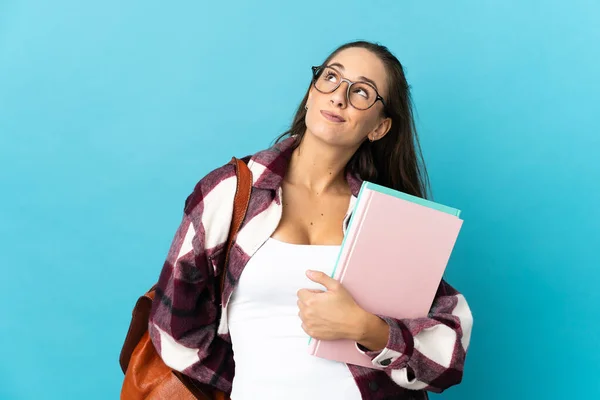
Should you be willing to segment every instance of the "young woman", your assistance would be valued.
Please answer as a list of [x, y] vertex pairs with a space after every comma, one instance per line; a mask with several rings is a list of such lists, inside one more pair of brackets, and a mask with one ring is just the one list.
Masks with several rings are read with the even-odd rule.
[[[442, 280], [428, 317], [400, 320], [371, 314], [360, 308], [341, 284], [330, 277], [362, 180], [368, 180], [421, 197], [427, 197], [427, 182], [414, 125], [408, 85], [400, 62], [383, 46], [367, 42], [352, 42], [337, 48], [320, 67], [313, 67], [313, 79], [299, 107], [290, 130], [282, 135], [274, 146], [246, 159], [254, 179], [248, 212], [231, 251], [223, 293], [219, 292], [218, 284], [232, 212], [237, 179], [233, 165], [224, 165], [201, 179], [187, 199], [182, 223], [177, 231], [160, 276], [149, 327], [152, 340], [167, 366], [231, 394], [232, 400], [297, 399], [427, 399], [427, 391], [439, 392], [460, 382], [472, 325], [472, 314], [463, 296]], [[352, 339], [383, 370], [362, 367], [321, 359], [307, 354], [307, 336], [323, 340]]]

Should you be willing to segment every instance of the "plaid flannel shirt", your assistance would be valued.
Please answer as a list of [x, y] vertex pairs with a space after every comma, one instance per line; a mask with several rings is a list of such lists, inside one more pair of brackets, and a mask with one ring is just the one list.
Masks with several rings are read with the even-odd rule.
[[[248, 211], [231, 251], [223, 292], [219, 298], [219, 277], [225, 256], [225, 246], [232, 216], [237, 179], [233, 164], [228, 164], [211, 172], [197, 183], [193, 191], [186, 199], [182, 221], [176, 232], [160, 275], [150, 317], [149, 330], [153, 344], [167, 365], [201, 382], [209, 384], [227, 393], [231, 392], [234, 369], [233, 353], [227, 322], [227, 304], [247, 262], [278, 226], [282, 214], [281, 185], [291, 153], [293, 138], [289, 138], [246, 159], [253, 174], [253, 185]], [[463, 296], [442, 279], [428, 317], [401, 320], [380, 316], [390, 327], [388, 342], [383, 351], [367, 352], [375, 365], [383, 366], [383, 370], [348, 365], [363, 399], [428, 399], [427, 391], [440, 392], [461, 381], [466, 352], [469, 343], [473, 317]], [[355, 203], [362, 181], [357, 177], [348, 173], [346, 177], [353, 195], [351, 205]], [[350, 216], [351, 206], [345, 218], [343, 228], [345, 233]]]

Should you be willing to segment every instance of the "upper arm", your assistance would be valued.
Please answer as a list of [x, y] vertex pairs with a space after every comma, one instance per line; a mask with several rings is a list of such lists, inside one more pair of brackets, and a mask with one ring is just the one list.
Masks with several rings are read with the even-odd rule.
[[157, 285], [149, 322], [150, 334], [157, 349], [161, 349], [161, 343], [171, 343], [175, 346], [197, 349], [208, 346], [214, 337], [216, 330], [215, 325], [218, 317], [216, 275], [215, 267], [209, 260], [211, 255], [219, 251], [226, 239], [231, 221], [236, 182], [235, 170], [232, 165], [227, 165], [206, 175], [194, 188], [193, 192], [186, 198], [182, 220], [174, 236], [160, 275]]

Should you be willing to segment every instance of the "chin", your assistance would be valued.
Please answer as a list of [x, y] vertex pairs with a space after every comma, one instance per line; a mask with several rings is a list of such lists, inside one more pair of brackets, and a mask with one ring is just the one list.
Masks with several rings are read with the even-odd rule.
[[306, 122], [307, 128], [307, 135], [311, 135], [318, 140], [328, 144], [337, 146], [344, 145], [352, 145], [349, 142], [351, 135], [347, 132], [343, 130], [343, 126], [338, 126], [325, 122], [318, 121], [318, 122], [308, 120], [308, 117]]

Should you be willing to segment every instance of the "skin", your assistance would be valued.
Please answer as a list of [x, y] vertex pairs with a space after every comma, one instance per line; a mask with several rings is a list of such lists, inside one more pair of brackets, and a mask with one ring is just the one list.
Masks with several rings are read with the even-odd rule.
[[[347, 83], [343, 82], [333, 93], [323, 94], [311, 86], [307, 103], [308, 109], [306, 117], [307, 129], [302, 142], [292, 155], [286, 175], [282, 184], [283, 200], [283, 214], [279, 225], [272, 236], [281, 241], [297, 244], [311, 244], [340, 245], [343, 239], [342, 223], [352, 195], [344, 176], [344, 167], [362, 143], [366, 140], [378, 140], [385, 136], [391, 127], [391, 119], [383, 115], [383, 104], [379, 101], [368, 110], [357, 110], [349, 104], [346, 97]], [[326, 291], [302, 289], [297, 292], [299, 313], [304, 331], [313, 338], [324, 340], [350, 339], [371, 350], [381, 350], [386, 346], [389, 334], [389, 327], [383, 320], [359, 307], [343, 285], [321, 272], [307, 270], [307, 277], [324, 286]], [[345, 67], [336, 69], [346, 78], [357, 82], [359, 76], [367, 77], [375, 82], [380, 95], [386, 100], [387, 84], [385, 67], [377, 57], [366, 49], [350, 48], [338, 53], [328, 64], [339, 63]], [[331, 122], [321, 114], [321, 110], [333, 112], [344, 118], [344, 122]]]

